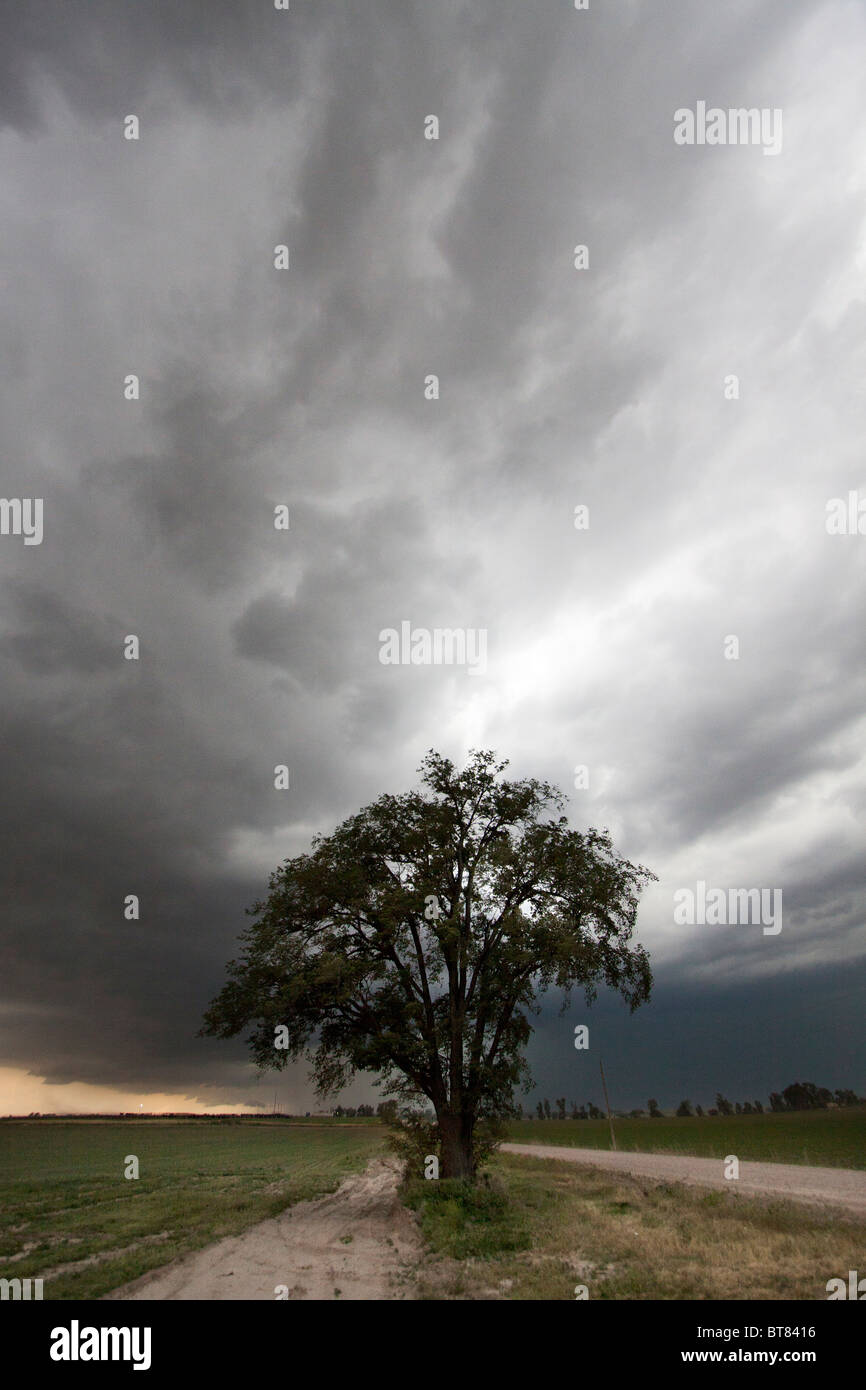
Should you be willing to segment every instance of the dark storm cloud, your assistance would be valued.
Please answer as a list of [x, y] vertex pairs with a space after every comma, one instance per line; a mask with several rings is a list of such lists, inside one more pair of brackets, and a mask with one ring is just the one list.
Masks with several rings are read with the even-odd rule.
[[[656, 1006], [629, 1015], [621, 1003], [603, 994], [590, 1010], [576, 997], [564, 1017], [550, 1012], [540, 1023], [528, 1050], [538, 1083], [523, 1104], [532, 1110], [539, 1099], [564, 1095], [569, 1103], [605, 1105], [598, 1063], [602, 1057], [612, 1109], [646, 1108], [651, 1096], [665, 1109], [674, 1109], [684, 1098], [707, 1109], [714, 1105], [717, 1091], [738, 1102], [759, 1100], [767, 1108], [770, 1091], [779, 1091], [796, 1080], [809, 1080], [832, 1089], [861, 1085], [866, 1029], [861, 1003], [866, 976], [862, 959], [853, 970], [824, 966], [813, 971], [809, 989], [795, 990], [785, 977], [754, 982], [732, 980], [709, 987], [682, 988], [678, 980], [658, 984]], [[574, 1048], [574, 1027], [581, 1023], [589, 1026], [589, 1048], [580, 1052]]]
[[170, 406], [159, 412], [155, 425], [162, 441], [158, 454], [102, 462], [87, 471], [88, 482], [109, 500], [119, 495], [130, 516], [134, 516], [143, 541], [157, 557], [168, 558], [173, 567], [208, 590], [230, 586], [260, 557], [264, 526], [273, 520], [273, 508], [250, 485], [249, 475], [238, 464], [256, 450], [262, 440], [271, 438], [275, 429], [273, 402], [257, 402], [258, 412], [248, 408], [228, 418], [218, 394], [195, 386], [185, 390], [169, 385]]
[[371, 655], [378, 651], [379, 632], [384, 626], [397, 625], [407, 611], [420, 617], [441, 612], [463, 612], [461, 586], [471, 581], [473, 565], [469, 556], [448, 571], [438, 563], [436, 537], [429, 534], [421, 502], [405, 502], [359, 507], [347, 517], [335, 518], [302, 510], [296, 522], [306, 560], [303, 575], [292, 599], [273, 591], [254, 598], [234, 626], [236, 649], [242, 657], [279, 667], [301, 683], [332, 690], [358, 681], [358, 672], [368, 668], [368, 680], [374, 676]]
[[38, 7], [16, 5], [9, 0], [2, 7], [3, 48], [0, 68], [1, 114], [7, 123], [34, 132], [40, 125], [40, 100], [46, 80], [57, 86], [70, 106], [95, 119], [115, 118], [119, 107], [128, 108], [130, 95], [146, 93], [165, 79], [183, 100], [231, 111], [238, 102], [258, 100], [263, 82], [266, 87], [291, 77], [298, 48], [269, 23], [268, 7], [253, 0], [194, 0], [180, 5], [168, 0], [145, 0], [132, 6], [108, 0], [48, 0]]
[[[807, 979], [814, 1021], [838, 1000], [840, 965], [862, 955], [862, 560], [855, 539], [826, 536], [824, 501], [863, 484], [864, 373], [857, 46], [863, 19], [839, 3], [624, 4], [577, 13], [566, 4], [294, 2], [286, 15], [263, 3], [65, 3], [4, 7], [0, 68], [4, 313], [1, 389], [4, 496], [45, 497], [43, 546], [0, 537], [5, 831], [2, 1060], [43, 1076], [235, 1100], [259, 1097], [242, 1048], [193, 1038], [270, 868], [381, 792], [407, 788], [427, 747], [496, 746], [513, 768], [571, 787], [574, 764], [590, 764], [590, 791], [571, 793], [574, 823], [610, 824], [621, 849], [660, 873], [640, 920], [660, 972], [659, 1003], [618, 1027], [622, 1052], [652, 1034], [645, 1079], [667, 1073], [671, 1094], [696, 1082], [664, 1068], [685, 1048], [720, 1069], [725, 1030], [767, 992], [785, 1067], [802, 1054], [830, 1072], [830, 1053], [790, 1023]], [[785, 927], [778, 939], [673, 926], [672, 890], [697, 880], [785, 887]], [[785, 108], [785, 151], [681, 149], [672, 143], [672, 111], [699, 100]], [[378, 632], [403, 622], [489, 629], [489, 674], [382, 667]], [[732, 1060], [753, 1087], [794, 1079]], [[558, 1074], [544, 1013], [536, 1056]], [[863, 1040], [846, 1021], [836, 1040], [855, 1059]], [[740, 374], [742, 400], [723, 401], [722, 380]], [[140, 142], [122, 140], [124, 115], [142, 119]], [[574, 244], [590, 246], [590, 271], [572, 269]], [[574, 531], [575, 504], [591, 506], [591, 530]], [[727, 633], [741, 637], [739, 663], [721, 657]], [[123, 401], [122, 381], [140, 375], [141, 401]], [[274, 790], [274, 766], [290, 765], [290, 793]], [[141, 895], [141, 921], [122, 918], [128, 893]], [[141, 662], [122, 659], [128, 633], [141, 638]], [[290, 246], [291, 271], [273, 269], [278, 243]], [[423, 399], [427, 374], [440, 376], [441, 400]], [[441, 121], [439, 142], [422, 138], [428, 113]], [[274, 530], [276, 505], [290, 506], [290, 530]], [[834, 1078], [862, 1087], [853, 1059]], [[695, 1021], [715, 1009], [713, 1039]]]
[[117, 639], [118, 625], [106, 617], [78, 609], [60, 594], [42, 591], [28, 584], [11, 582], [9, 586], [10, 629], [0, 640], [0, 652], [17, 661], [28, 674], [38, 676], [65, 672], [87, 674], [102, 671], [117, 672]]

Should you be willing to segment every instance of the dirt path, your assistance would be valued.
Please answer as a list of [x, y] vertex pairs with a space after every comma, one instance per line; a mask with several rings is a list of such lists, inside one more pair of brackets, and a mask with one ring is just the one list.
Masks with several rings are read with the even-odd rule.
[[105, 1296], [111, 1300], [277, 1300], [276, 1287], [284, 1285], [291, 1300], [396, 1300], [411, 1296], [410, 1274], [423, 1249], [412, 1217], [396, 1196], [400, 1165], [393, 1158], [373, 1158], [364, 1173], [347, 1177], [335, 1193], [290, 1207], [282, 1214], [175, 1261]]
[[569, 1161], [662, 1181], [676, 1181], [694, 1185], [739, 1191], [743, 1194], [771, 1196], [809, 1203], [831, 1204], [862, 1216], [866, 1215], [866, 1172], [826, 1167], [740, 1161], [738, 1180], [725, 1179], [723, 1160], [657, 1153], [637, 1153], [537, 1144], [506, 1144], [501, 1146], [504, 1152]]

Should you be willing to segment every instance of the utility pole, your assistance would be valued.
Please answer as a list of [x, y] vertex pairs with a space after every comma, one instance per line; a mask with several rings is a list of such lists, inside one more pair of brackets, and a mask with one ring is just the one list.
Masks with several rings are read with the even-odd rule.
[[617, 1148], [609, 1102], [604, 1071], [602, 1062], [600, 1057], [600, 1070], [608, 1117], [609, 1122], [612, 1148], [614, 1151]]

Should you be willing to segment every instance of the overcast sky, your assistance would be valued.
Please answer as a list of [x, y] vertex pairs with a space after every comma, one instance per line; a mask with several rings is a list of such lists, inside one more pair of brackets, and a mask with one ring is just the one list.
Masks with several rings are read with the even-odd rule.
[[[43, 543], [0, 535], [3, 805], [0, 1111], [156, 1108], [314, 1104], [304, 1071], [258, 1082], [242, 1045], [194, 1037], [269, 871], [378, 794], [410, 789], [424, 751], [492, 747], [521, 775], [561, 784], [574, 826], [609, 826], [619, 851], [658, 874], [638, 919], [656, 974], [655, 1000], [631, 1018], [618, 999], [545, 1011], [530, 1050], [540, 1095], [598, 1099], [597, 1056], [604, 1055], [614, 1106], [761, 1097], [799, 1078], [866, 1092], [864, 535], [827, 533], [827, 501], [866, 495], [866, 10], [858, 0], [593, 0], [585, 13], [566, 0], [293, 0], [287, 13], [265, 0], [75, 0], [23, 5], [3, 1], [0, 37], [0, 495], [44, 499]], [[382, 665], [379, 632], [402, 624], [487, 631], [487, 668]], [[698, 884], [782, 891], [783, 927], [675, 923], [674, 892]], [[699, 104], [781, 112], [782, 146], [676, 144], [675, 111]], [[574, 1052], [574, 1025], [590, 1022], [590, 1053]], [[140, 921], [124, 920], [125, 895], [140, 895]], [[290, 767], [289, 790], [274, 790], [275, 765]], [[128, 374], [140, 377], [140, 400], [123, 398]], [[128, 634], [140, 638], [140, 660], [123, 659]], [[290, 507], [289, 531], [273, 526], [278, 505]], [[128, 115], [139, 117], [139, 140], [123, 138]], [[377, 1098], [358, 1082], [347, 1099]]]

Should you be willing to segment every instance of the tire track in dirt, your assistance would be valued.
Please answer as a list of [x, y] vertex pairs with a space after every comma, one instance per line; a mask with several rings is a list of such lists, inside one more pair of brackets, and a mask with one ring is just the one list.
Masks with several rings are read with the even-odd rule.
[[106, 1295], [106, 1300], [276, 1300], [278, 1286], [289, 1300], [397, 1300], [412, 1297], [414, 1268], [424, 1249], [413, 1217], [397, 1196], [401, 1166], [395, 1158], [373, 1158], [363, 1173], [348, 1176], [334, 1193], [292, 1206], [278, 1216], [184, 1256]]

